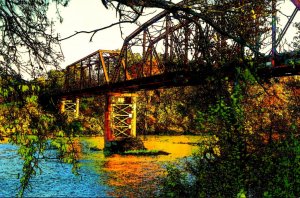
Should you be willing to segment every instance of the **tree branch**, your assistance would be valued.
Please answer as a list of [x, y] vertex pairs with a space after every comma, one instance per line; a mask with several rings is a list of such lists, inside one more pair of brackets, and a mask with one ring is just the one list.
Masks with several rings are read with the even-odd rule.
[[96, 29], [89, 31], [80, 31], [76, 32], [73, 34], [64, 38], [57, 40], [60, 41], [66, 40], [75, 36], [79, 34], [92, 34], [90, 38], [90, 42], [91, 42], [95, 34], [100, 31], [113, 27], [113, 26], [122, 24], [127, 23], [135, 23], [139, 17], [134, 18], [136, 19], [124, 21], [120, 21], [116, 22], [104, 27]]
[[155, 0], [112, 0], [111, 4], [113, 1], [118, 3], [118, 5], [121, 4], [125, 5], [129, 7], [137, 6], [151, 8], [160, 8], [168, 11], [172, 13], [181, 12], [183, 12], [189, 15], [200, 18], [201, 19], [212, 27], [219, 33], [224, 36], [230, 39], [231, 39], [241, 45], [247, 47], [254, 52], [258, 53], [260, 55], [264, 55], [257, 51], [256, 47], [254, 47], [244, 39], [242, 37], [234, 35], [227, 30], [223, 30], [220, 26], [220, 25], [215, 23], [212, 19], [208, 17], [206, 12], [204, 13], [195, 11], [192, 7], [188, 5], [188, 2], [181, 2], [176, 4], [169, 1]]

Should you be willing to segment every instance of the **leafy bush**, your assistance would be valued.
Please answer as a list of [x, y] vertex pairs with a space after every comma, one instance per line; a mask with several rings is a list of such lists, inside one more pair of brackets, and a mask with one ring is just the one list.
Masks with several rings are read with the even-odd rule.
[[[258, 153], [254, 153], [247, 156], [246, 161], [239, 158], [237, 154], [237, 150], [232, 149], [232, 154], [225, 156], [217, 156], [213, 153], [207, 150], [205, 152], [196, 154], [192, 159], [179, 166], [174, 165], [167, 168], [168, 176], [163, 180], [164, 187], [161, 193], [168, 197], [238, 197], [246, 196], [249, 197], [299, 197], [300, 193], [300, 142], [292, 136], [282, 141], [271, 145], [267, 145]], [[208, 158], [208, 152], [212, 157]]]
[[[161, 192], [162, 195], [170, 197], [284, 197], [300, 197], [300, 144], [298, 131], [296, 125], [292, 121], [296, 119], [285, 110], [286, 105], [279, 102], [288, 100], [280, 100], [277, 95], [260, 100], [266, 102], [264, 111], [257, 111], [260, 119], [257, 119], [254, 115], [248, 116], [254, 111], [246, 112], [252, 110], [247, 103], [242, 103], [246, 100], [248, 103], [250, 99], [245, 99], [243, 87], [236, 83], [234, 86], [229, 88], [228, 95], [219, 96], [219, 100], [214, 104], [212, 104], [206, 112], [199, 112], [198, 117], [198, 127], [215, 137], [215, 141], [211, 141], [210, 144], [202, 144], [198, 153], [181, 165], [172, 166], [167, 169], [168, 175], [163, 181], [164, 186]], [[257, 123], [266, 120], [260, 127]], [[277, 87], [280, 92], [282, 90]]]

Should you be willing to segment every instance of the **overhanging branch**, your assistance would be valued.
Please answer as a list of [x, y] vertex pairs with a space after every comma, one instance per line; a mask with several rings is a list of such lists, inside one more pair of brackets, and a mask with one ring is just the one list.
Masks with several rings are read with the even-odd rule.
[[139, 17], [140, 15], [137, 16], [137, 17], [132, 20], [120, 21], [116, 22], [104, 27], [96, 29], [89, 31], [80, 31], [76, 32], [73, 34], [64, 38], [58, 40], [61, 41], [66, 40], [75, 36], [79, 34], [92, 34], [90, 38], [90, 42], [91, 42], [95, 34], [100, 31], [110, 28], [117, 25], [128, 23], [135, 23]]

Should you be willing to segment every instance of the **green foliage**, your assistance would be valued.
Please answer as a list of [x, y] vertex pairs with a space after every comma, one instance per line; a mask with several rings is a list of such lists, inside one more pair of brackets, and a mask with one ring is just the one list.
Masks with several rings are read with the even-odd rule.
[[86, 111], [88, 108], [88, 104], [84, 102], [81, 102], [80, 104], [80, 108], [82, 111]]
[[[66, 118], [61, 115], [55, 115], [44, 112], [41, 108], [38, 102], [38, 97], [40, 89], [38, 85], [30, 83], [19, 81], [12, 77], [3, 77], [1, 80], [1, 85], [0, 94], [2, 102], [0, 105], [0, 137], [9, 137], [10, 142], [19, 146], [19, 154], [23, 160], [23, 173], [21, 174], [20, 181], [21, 185], [17, 196], [22, 197], [27, 189], [30, 187], [30, 181], [37, 173], [41, 173], [42, 171], [39, 167], [39, 161], [41, 157], [44, 157], [44, 152], [47, 147], [50, 138], [56, 139], [51, 144], [56, 147], [58, 152], [58, 159], [64, 162], [73, 164], [73, 172], [76, 173], [78, 169], [78, 146], [72, 138], [74, 134], [82, 132], [82, 125], [77, 121], [68, 122]], [[56, 137], [64, 136], [67, 139], [63, 141]]]
[[[62, 89], [63, 89], [64, 81], [65, 81], [64, 77], [64, 73], [63, 71], [55, 70], [50, 70], [47, 74], [47, 78], [46, 80], [45, 87], [48, 91], [53, 92], [58, 91]], [[41, 82], [40, 83], [41, 85]]]
[[58, 159], [62, 160], [62, 162], [71, 164], [73, 165], [72, 170], [73, 173], [77, 175], [78, 173], [79, 166], [78, 163], [78, 144], [77, 140], [74, 140], [71, 138], [66, 137], [68, 138], [56, 138], [51, 140], [51, 145], [55, 148], [57, 149], [58, 153]]
[[175, 164], [173, 165], [168, 165], [167, 168], [168, 175], [163, 181], [163, 190], [161, 193], [162, 196], [167, 197], [193, 197], [195, 191], [196, 190], [191, 188], [194, 187], [190, 185], [192, 181], [189, 181], [188, 175], [186, 171], [183, 171], [182, 167], [177, 167], [179, 166]]
[[138, 97], [137, 114], [139, 115], [137, 118], [137, 130], [142, 131], [146, 134], [180, 134], [189, 133], [194, 134], [199, 131], [195, 128], [195, 122], [194, 118], [196, 113], [199, 108], [206, 105], [205, 101], [202, 97], [204, 95], [201, 90], [206, 89], [201, 86], [198, 87], [187, 87], [173, 88], [160, 90], [140, 92]]
[[152, 153], [156, 153], [160, 151], [157, 150], [130, 150], [123, 152], [126, 154], [139, 154]]
[[44, 151], [45, 147], [45, 143], [41, 141], [38, 136], [29, 136], [24, 138], [26, 143], [22, 142], [22, 143], [18, 151], [18, 152], [24, 160], [23, 165], [22, 171], [23, 171], [22, 175], [20, 179], [21, 185], [20, 191], [18, 192], [18, 196], [22, 197], [25, 191], [29, 186], [30, 188], [30, 181], [33, 176], [36, 175], [38, 169], [41, 173], [41, 170], [38, 165], [39, 161], [38, 159], [40, 154]]
[[[40, 155], [44, 152], [47, 138], [47, 132], [53, 120], [53, 117], [49, 115], [44, 115], [40, 116], [40, 113], [35, 100], [25, 100], [27, 101], [24, 107], [20, 108], [14, 106], [12, 111], [10, 111], [11, 115], [6, 119], [2, 122], [8, 124], [3, 127], [11, 132], [9, 134], [11, 143], [17, 144], [20, 146], [18, 152], [21, 156], [24, 161], [23, 166], [23, 173], [20, 179], [21, 187], [18, 195], [23, 196], [24, 191], [29, 186], [31, 178], [36, 174], [39, 169], [39, 165], [38, 164]], [[5, 109], [7, 107], [2, 107]]]
[[[164, 180], [164, 187], [161, 194], [171, 197], [279, 197], [300, 197], [300, 143], [295, 122], [291, 122], [287, 120], [283, 121], [283, 113], [277, 109], [273, 110], [274, 102], [272, 98], [271, 103], [271, 107], [265, 106], [264, 111], [257, 111], [260, 119], [264, 119], [268, 119], [269, 126], [265, 125], [266, 129], [254, 125], [257, 118], [248, 116], [254, 112], [245, 101], [250, 101], [245, 91], [248, 85], [253, 86], [252, 78], [250, 73], [239, 70], [237, 72], [243, 81], [236, 81], [234, 86], [227, 82], [227, 79], [221, 80], [222, 84], [227, 84], [227, 90], [220, 91], [219, 99], [205, 111], [198, 112], [197, 118], [198, 126], [201, 129], [215, 137], [215, 141], [210, 142], [210, 144], [202, 143], [199, 152], [182, 165], [167, 169], [168, 175]], [[273, 139], [273, 135], [279, 133], [279, 139]], [[264, 142], [263, 137], [268, 134], [268, 141]], [[249, 129], [249, 123], [252, 123], [251, 130]], [[268, 103], [263, 105], [269, 105], [268, 100], [264, 100]], [[267, 118], [263, 118], [264, 115], [270, 116]], [[290, 112], [292, 116], [295, 112]]]
[[169, 153], [159, 150], [147, 150], [143, 149], [141, 150], [128, 150], [123, 153], [126, 155], [138, 155], [142, 156], [149, 155], [168, 155]]

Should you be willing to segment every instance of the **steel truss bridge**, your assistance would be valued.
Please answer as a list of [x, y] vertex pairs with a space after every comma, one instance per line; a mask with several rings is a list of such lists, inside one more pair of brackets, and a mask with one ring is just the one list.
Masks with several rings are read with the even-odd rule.
[[[300, 75], [300, 52], [277, 53], [277, 48], [281, 40], [288, 29], [300, 7], [300, 2], [294, 0], [295, 9], [283, 30], [277, 37], [276, 32], [276, 20], [273, 20], [272, 43], [272, 50], [270, 54], [263, 56], [250, 45], [245, 42], [241, 42], [239, 38], [222, 34], [219, 30], [230, 31], [230, 21], [218, 14], [208, 20], [189, 15], [184, 12], [177, 12], [163, 11], [144, 23], [126, 38], [120, 51], [106, 50], [99, 50], [73, 63], [65, 69], [64, 86], [59, 95], [65, 100], [69, 97], [79, 97], [89, 95], [107, 94], [107, 98], [105, 121], [105, 137], [107, 142], [114, 140], [118, 137], [135, 136], [135, 95], [130, 93], [140, 90], [155, 89], [159, 88], [203, 84], [207, 77], [217, 72], [231, 77], [236, 65], [241, 64], [240, 59], [247, 51], [252, 53], [251, 61], [256, 65], [249, 68], [262, 78], [276, 77], [294, 75]], [[248, 32], [250, 38], [258, 35], [254, 27], [249, 27]], [[61, 108], [65, 112], [63, 104]], [[248, 61], [243, 60], [243, 64]]]

